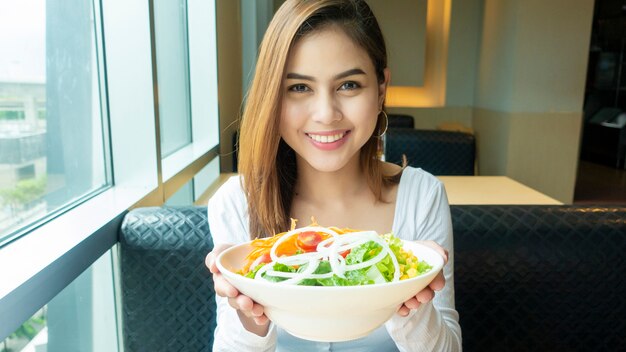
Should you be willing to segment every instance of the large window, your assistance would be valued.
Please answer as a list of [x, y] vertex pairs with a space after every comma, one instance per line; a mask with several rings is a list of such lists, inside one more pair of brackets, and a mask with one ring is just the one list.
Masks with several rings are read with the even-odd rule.
[[120, 345], [119, 326], [120, 307], [116, 302], [116, 243], [120, 224], [127, 210], [134, 207], [205, 202], [219, 177], [216, 37], [215, 0], [158, 0], [138, 1], [116, 0], [0, 0], [0, 351], [117, 351]]
[[0, 244], [5, 243], [33, 224], [60, 209], [109, 184], [106, 168], [101, 95], [100, 59], [95, 13], [91, 0], [46, 1], [42, 0], [0, 0], [0, 148]]

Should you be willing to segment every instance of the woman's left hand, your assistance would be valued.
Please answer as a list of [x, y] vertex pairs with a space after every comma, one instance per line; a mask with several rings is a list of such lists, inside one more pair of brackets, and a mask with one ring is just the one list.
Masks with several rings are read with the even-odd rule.
[[[445, 278], [443, 274], [443, 269], [438, 274], [428, 286], [406, 301], [400, 306], [397, 312], [400, 316], [407, 316], [410, 312], [411, 309], [417, 309], [422, 304], [431, 301], [434, 297], [436, 291], [440, 291], [445, 285]], [[448, 259], [448, 251], [435, 242], [433, 241], [416, 241], [435, 250], [444, 258], [444, 266]]]

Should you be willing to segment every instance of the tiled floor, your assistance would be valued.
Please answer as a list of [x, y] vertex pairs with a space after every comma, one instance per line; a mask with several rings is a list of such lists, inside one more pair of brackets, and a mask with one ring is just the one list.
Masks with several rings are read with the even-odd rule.
[[622, 169], [618, 169], [607, 166], [586, 161], [580, 160], [574, 198], [574, 204], [626, 204], [626, 170]]

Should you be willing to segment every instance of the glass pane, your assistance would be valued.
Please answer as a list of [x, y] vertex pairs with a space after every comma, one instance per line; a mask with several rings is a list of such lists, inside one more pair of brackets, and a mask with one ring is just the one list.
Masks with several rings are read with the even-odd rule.
[[73, 351], [114, 352], [118, 351], [117, 329], [116, 324], [111, 249], [62, 291], [24, 323], [12, 334], [0, 343], [0, 351], [22, 352], [60, 352]]
[[25, 322], [3, 341], [0, 343], [0, 352], [37, 351], [41, 351], [47, 343], [47, 306], [44, 306]]
[[188, 64], [186, 10], [186, 0], [155, 0], [154, 4], [156, 56], [158, 85], [160, 133], [162, 157], [166, 157], [191, 142], [191, 130]]
[[211, 161], [200, 171], [195, 175], [193, 179], [194, 183], [194, 202], [197, 201], [220, 176], [220, 157], [216, 157]]
[[219, 157], [216, 157], [205, 166], [190, 180], [186, 183], [168, 199], [166, 200], [165, 205], [168, 206], [192, 206], [208, 189], [219, 177], [220, 173], [220, 168]]
[[164, 205], [167, 206], [189, 206], [193, 205], [193, 179], [192, 179], [186, 183], [177, 191], [171, 197], [167, 199]]
[[188, 24], [188, 44], [189, 56], [192, 122], [192, 139], [194, 143], [198, 142], [205, 143], [210, 148], [219, 145], [219, 135], [217, 77], [217, 50], [215, 0], [210, 1], [202, 0], [187, 0]]
[[91, 0], [73, 0], [61, 1], [27, 0], [22, 1], [0, 0], [0, 104], [0, 244], [22, 228], [94, 190], [101, 188], [107, 183], [103, 143], [102, 112], [94, 12]]

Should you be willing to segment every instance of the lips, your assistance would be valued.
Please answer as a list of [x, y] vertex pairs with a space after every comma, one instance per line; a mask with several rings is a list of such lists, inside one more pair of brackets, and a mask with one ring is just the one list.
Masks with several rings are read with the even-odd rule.
[[319, 149], [327, 151], [334, 150], [342, 146], [346, 140], [346, 136], [350, 134], [350, 130], [334, 130], [336, 131], [311, 132], [305, 133], [313, 145]]

